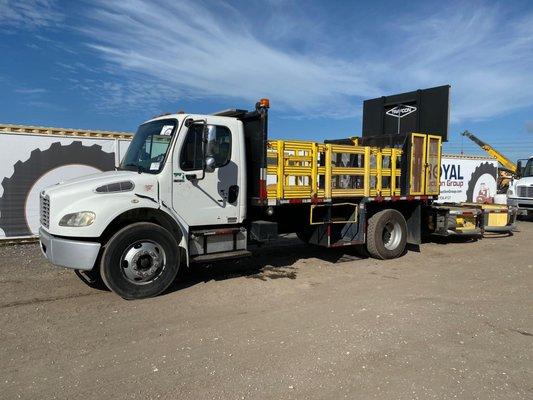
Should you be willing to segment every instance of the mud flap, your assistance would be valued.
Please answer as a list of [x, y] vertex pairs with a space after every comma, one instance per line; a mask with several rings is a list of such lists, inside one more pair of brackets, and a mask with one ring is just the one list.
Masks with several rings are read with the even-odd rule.
[[417, 245], [421, 244], [421, 209], [422, 207], [420, 203], [415, 206], [415, 207], [411, 209], [411, 214], [403, 214], [406, 219], [407, 227], [407, 243]]

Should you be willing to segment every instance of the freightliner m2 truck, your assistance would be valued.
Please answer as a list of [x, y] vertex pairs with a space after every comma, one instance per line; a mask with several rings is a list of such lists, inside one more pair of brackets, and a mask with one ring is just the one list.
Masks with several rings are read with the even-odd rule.
[[[441, 143], [447, 133], [448, 90], [448, 86], [366, 101], [362, 137], [317, 142], [309, 141], [270, 140], [268, 136], [269, 100], [261, 99], [252, 111], [233, 109], [209, 115], [196, 115], [184, 113], [162, 115], [143, 123], [138, 129], [118, 169], [65, 182], [46, 188], [40, 195], [40, 242], [43, 253], [53, 264], [74, 269], [83, 277], [94, 280], [100, 277], [110, 290], [127, 299], [145, 298], [162, 293], [176, 278], [178, 271], [196, 261], [204, 262], [246, 256], [253, 244], [265, 244], [283, 233], [295, 233], [306, 242], [326, 248], [351, 245], [364, 245], [371, 256], [382, 260], [402, 256], [408, 243], [419, 244], [424, 233], [479, 233], [480, 225], [477, 211], [432, 205], [439, 193]], [[408, 118], [414, 109], [421, 112], [410, 123]]]

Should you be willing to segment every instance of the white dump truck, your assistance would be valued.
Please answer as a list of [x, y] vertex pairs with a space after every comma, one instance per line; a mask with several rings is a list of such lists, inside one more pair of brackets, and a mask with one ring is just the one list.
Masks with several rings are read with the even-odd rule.
[[[118, 169], [65, 182], [47, 188], [40, 193], [40, 242], [43, 253], [53, 264], [74, 269], [90, 280], [102, 279], [108, 288], [127, 299], [143, 298], [160, 294], [175, 280], [178, 270], [194, 261], [210, 261], [247, 256], [252, 243], [264, 244], [277, 237], [278, 233], [295, 233], [305, 242], [326, 247], [364, 245], [371, 256], [381, 259], [395, 258], [404, 254], [407, 243], [420, 244], [422, 234], [478, 234], [483, 228], [481, 210], [432, 205], [439, 194], [441, 140], [447, 135], [448, 87], [430, 91], [422, 103], [431, 108], [433, 96], [444, 93], [443, 116], [432, 108], [430, 122], [441, 121], [440, 127], [426, 126], [434, 134], [416, 133], [426, 128], [403, 122], [406, 130], [401, 132], [393, 125], [393, 135], [376, 133], [380, 123], [366, 125], [362, 137], [321, 142], [268, 140], [268, 99], [261, 99], [252, 111], [232, 109], [210, 115], [168, 114], [153, 118], [139, 127]], [[372, 107], [380, 116], [398, 115], [386, 112], [393, 108], [406, 109], [401, 99], [421, 98], [418, 91], [394, 96], [380, 107]], [[413, 116], [413, 124], [424, 122], [422, 117]]]
[[533, 156], [526, 160], [525, 166], [522, 164], [523, 160], [519, 160], [517, 163], [517, 171], [518, 179], [513, 179], [510, 184], [507, 194], [507, 201], [508, 205], [518, 207], [519, 212], [522, 214], [526, 214], [533, 215]]

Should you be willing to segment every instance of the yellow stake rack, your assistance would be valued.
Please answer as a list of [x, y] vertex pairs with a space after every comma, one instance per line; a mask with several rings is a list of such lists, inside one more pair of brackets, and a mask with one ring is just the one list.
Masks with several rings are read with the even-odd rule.
[[[407, 168], [410, 167], [410, 195], [428, 194], [425, 189], [428, 149], [426, 149], [427, 137], [438, 141], [438, 154], [432, 154], [432, 160], [440, 165], [440, 138], [421, 134], [413, 134], [413, 140], [422, 140], [422, 146], [418, 145], [420, 154], [412, 153], [410, 165], [402, 169], [399, 161], [402, 155], [402, 150], [398, 148], [382, 148], [358, 145], [358, 140], [353, 140], [354, 145], [324, 144], [308, 141], [295, 141], [273, 140], [268, 142], [267, 151], [267, 195], [269, 199], [283, 200], [288, 199], [307, 199], [320, 198], [324, 199], [358, 197], [400, 196], [399, 182], [402, 175], [407, 173]], [[342, 162], [347, 159], [351, 162]]]

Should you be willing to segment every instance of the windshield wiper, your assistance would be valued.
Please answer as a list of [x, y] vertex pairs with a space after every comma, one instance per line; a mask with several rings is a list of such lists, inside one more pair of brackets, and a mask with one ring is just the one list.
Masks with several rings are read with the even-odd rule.
[[131, 163], [129, 163], [122, 166], [127, 167], [136, 167], [137, 169], [137, 171], [140, 175], [142, 172], [146, 172], [146, 170], [139, 164]]

